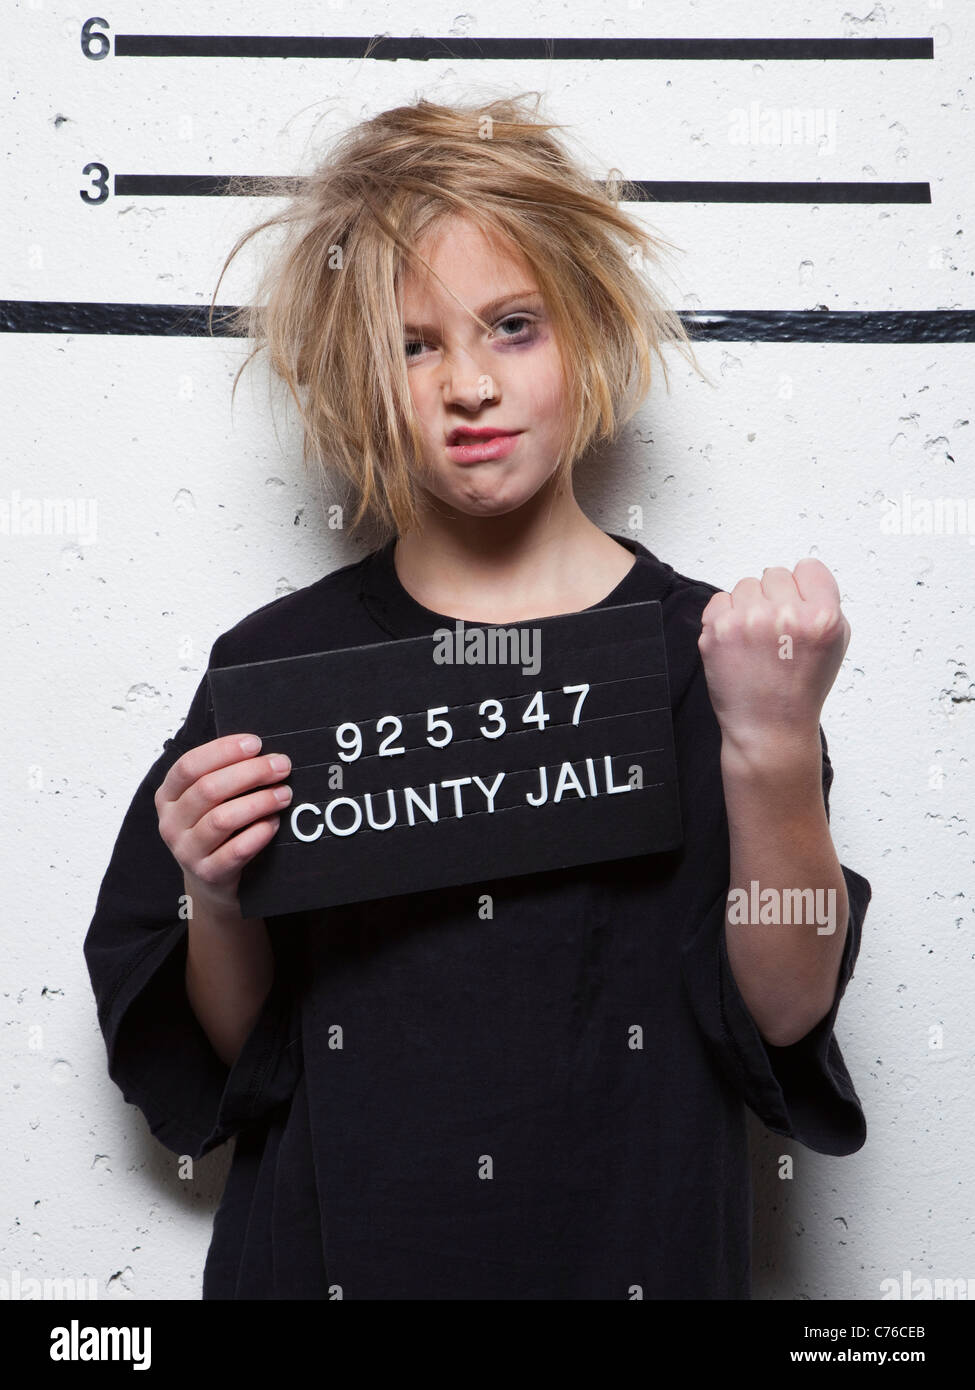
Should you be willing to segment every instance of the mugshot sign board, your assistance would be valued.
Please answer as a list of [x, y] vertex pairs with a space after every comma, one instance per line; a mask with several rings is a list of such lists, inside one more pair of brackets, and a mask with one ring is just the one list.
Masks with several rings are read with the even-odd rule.
[[265, 917], [677, 848], [682, 839], [665, 643], [660, 601], [645, 601], [499, 627], [465, 625], [462, 620], [431, 635], [209, 670], [217, 733], [258, 733], [263, 753], [286, 752], [293, 765], [285, 782], [294, 790], [273, 839], [242, 871], [239, 894], [243, 915]]

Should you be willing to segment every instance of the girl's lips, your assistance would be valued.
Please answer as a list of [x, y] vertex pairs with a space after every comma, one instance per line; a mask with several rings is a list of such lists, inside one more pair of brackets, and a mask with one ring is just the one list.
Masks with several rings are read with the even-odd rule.
[[505, 435], [498, 435], [479, 441], [470, 436], [465, 440], [456, 444], [447, 446], [447, 452], [452, 461], [460, 463], [470, 463], [506, 457], [516, 445], [519, 433]]

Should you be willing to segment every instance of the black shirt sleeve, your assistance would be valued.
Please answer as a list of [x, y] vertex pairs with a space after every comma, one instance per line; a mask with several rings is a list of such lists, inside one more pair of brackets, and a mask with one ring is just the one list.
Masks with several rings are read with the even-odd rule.
[[[834, 999], [829, 1012], [804, 1038], [780, 1048], [765, 1041], [740, 994], [728, 958], [725, 933], [727, 872], [720, 892], [702, 909], [682, 948], [683, 974], [697, 1020], [720, 1067], [742, 1095], [744, 1101], [771, 1131], [793, 1139], [815, 1151], [832, 1155], [849, 1155], [862, 1147], [866, 1137], [866, 1119], [833, 1030], [838, 1008], [858, 957], [863, 922], [871, 895], [871, 884], [857, 872], [841, 864], [848, 892], [850, 913]], [[821, 728], [824, 805], [829, 819], [829, 790], [834, 778], [825, 735]], [[726, 843], [727, 823], [721, 804]]]
[[109, 1073], [128, 1102], [140, 1107], [155, 1137], [177, 1154], [199, 1157], [292, 1096], [301, 1068], [300, 1034], [293, 1002], [292, 938], [271, 919], [267, 923], [275, 960], [275, 978], [265, 1004], [232, 1068], [219, 1059], [189, 1004], [184, 983], [188, 924], [182, 917], [183, 872], [160, 835], [154, 796], [167, 771], [184, 751], [217, 737], [207, 679], [204, 674], [181, 729], [164, 743], [163, 751], [137, 789], [120, 828], [83, 947], [107, 1052]]

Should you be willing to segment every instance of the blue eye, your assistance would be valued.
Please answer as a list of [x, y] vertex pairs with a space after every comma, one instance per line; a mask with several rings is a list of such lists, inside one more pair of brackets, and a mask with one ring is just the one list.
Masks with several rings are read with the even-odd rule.
[[[523, 337], [530, 338], [528, 331], [534, 326], [534, 322], [529, 316], [521, 314], [513, 314], [498, 322], [493, 332], [502, 340], [512, 341]], [[410, 351], [415, 348], [421, 350], [427, 345], [423, 340], [407, 339], [404, 343], [404, 350], [408, 361], [416, 360], [419, 354]], [[516, 329], [514, 333], [506, 333], [496, 334], [496, 329], [512, 325], [526, 325]]]
[[531, 320], [526, 315], [512, 315], [502, 321], [500, 326], [504, 326], [506, 324], [517, 323], [530, 324]]

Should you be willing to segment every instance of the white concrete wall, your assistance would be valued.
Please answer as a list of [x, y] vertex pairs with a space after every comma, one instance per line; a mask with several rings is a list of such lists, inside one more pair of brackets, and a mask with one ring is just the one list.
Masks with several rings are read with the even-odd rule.
[[[956, 1], [877, 4], [857, 19], [842, 4], [766, 3], [543, 4], [532, 13], [506, 0], [457, 20], [455, 5], [316, 4], [301, 9], [267, 0], [246, 21], [230, 3], [116, 1], [107, 10], [113, 32], [298, 33], [613, 36], [936, 36], [934, 62], [398, 63], [278, 60], [84, 59], [78, 42], [83, 13], [54, 0], [13, 5], [13, 96], [3, 106], [8, 169], [0, 296], [8, 299], [206, 303], [230, 241], [264, 209], [242, 200], [114, 197], [94, 208], [79, 199], [82, 165], [100, 159], [114, 172], [288, 172], [343, 121], [411, 99], [537, 87], [593, 154], [636, 178], [930, 180], [931, 206], [656, 206], [651, 223], [686, 249], [671, 290], [679, 308], [886, 310], [973, 307], [970, 93], [973, 13]], [[886, 1277], [975, 1278], [969, 1162], [973, 1115], [971, 770], [975, 755], [971, 536], [883, 534], [884, 498], [971, 496], [972, 347], [736, 343], [699, 347], [719, 389], [706, 387], [676, 358], [671, 396], [658, 390], [603, 469], [580, 479], [579, 500], [606, 530], [625, 530], [634, 506], [643, 506], [642, 542], [681, 571], [722, 586], [814, 553], [835, 572], [854, 636], [823, 716], [833, 761], [832, 826], [839, 855], [874, 885], [859, 964], [839, 1015], [838, 1036], [868, 1117], [869, 1141], [855, 1157], [824, 1158], [753, 1127], [756, 1206], [755, 1297], [876, 1299]], [[325, 527], [287, 416], [276, 439], [260, 377], [245, 378], [232, 416], [228, 390], [243, 344], [187, 338], [0, 334], [4, 407], [1, 498], [95, 499], [96, 537], [0, 535], [0, 580], [5, 618], [2, 1040], [4, 1180], [0, 1187], [0, 1276], [93, 1278], [99, 1297], [196, 1298], [230, 1146], [199, 1163], [190, 1182], [109, 1080], [81, 946], [114, 837], [133, 789], [185, 712], [215, 636], [267, 600], [357, 557], [361, 551]], [[734, 145], [730, 114], [754, 100], [771, 109], [810, 105], [836, 114], [835, 148]], [[249, 260], [224, 285], [224, 303], [247, 294]], [[779, 1181], [776, 1157], [796, 1153], [795, 1180]], [[313, 131], [321, 102], [338, 112]]]

